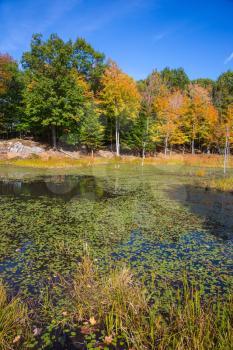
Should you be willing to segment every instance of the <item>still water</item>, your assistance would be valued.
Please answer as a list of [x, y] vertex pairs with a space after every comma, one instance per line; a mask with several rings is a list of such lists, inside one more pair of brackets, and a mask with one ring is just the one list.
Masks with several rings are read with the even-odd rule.
[[156, 274], [156, 292], [164, 289], [164, 284], [179, 285], [183, 275], [187, 273], [189, 278], [205, 285], [205, 290], [209, 293], [216, 294], [229, 290], [233, 284], [233, 194], [206, 190], [197, 186], [197, 180], [193, 173], [192, 169], [148, 166], [143, 167], [123, 165], [119, 167], [103, 166], [68, 171], [63, 170], [47, 171], [13, 168], [0, 168], [0, 275], [13, 289], [32, 296], [37, 294], [51, 278], [55, 280], [57, 275], [72, 276], [81, 256], [87, 248], [104, 271], [109, 264], [126, 263], [148, 284], [152, 274]]

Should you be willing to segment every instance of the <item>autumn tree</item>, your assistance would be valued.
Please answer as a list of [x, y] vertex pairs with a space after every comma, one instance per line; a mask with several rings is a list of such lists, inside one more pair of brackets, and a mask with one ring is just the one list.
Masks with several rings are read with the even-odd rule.
[[157, 120], [154, 126], [155, 131], [157, 131], [156, 137], [159, 138], [159, 137], [164, 139], [164, 149], [165, 155], [167, 155], [168, 145], [180, 144], [184, 144], [187, 140], [186, 136], [181, 128], [181, 124], [182, 116], [185, 112], [186, 104], [187, 103], [186, 98], [180, 91], [176, 91], [172, 93], [168, 91], [166, 93], [159, 97], [155, 99], [155, 108], [157, 112]]
[[141, 139], [142, 147], [142, 157], [145, 157], [146, 148], [148, 143], [150, 139], [151, 124], [153, 119], [155, 119], [156, 115], [154, 106], [154, 102], [158, 97], [163, 95], [166, 90], [166, 88], [162, 80], [161, 75], [157, 71], [153, 71], [146, 80], [142, 81], [138, 84], [139, 91], [141, 95], [141, 121], [142, 141]]
[[196, 84], [190, 84], [189, 89], [189, 101], [188, 106], [185, 117], [183, 122], [185, 127], [188, 138], [191, 143], [192, 154], [196, 153], [195, 152], [195, 142], [198, 138], [208, 143], [210, 142], [209, 136], [213, 132], [213, 128], [217, 121], [217, 112], [212, 103], [211, 97], [208, 90]]
[[121, 155], [120, 154], [120, 126], [122, 122], [126, 119], [135, 119], [138, 114], [140, 106], [140, 96], [138, 92], [137, 87], [133, 79], [126, 74], [121, 71], [117, 64], [110, 60], [107, 67], [101, 80], [102, 89], [99, 95], [101, 105], [103, 114], [115, 120], [115, 130], [116, 152], [117, 156]]

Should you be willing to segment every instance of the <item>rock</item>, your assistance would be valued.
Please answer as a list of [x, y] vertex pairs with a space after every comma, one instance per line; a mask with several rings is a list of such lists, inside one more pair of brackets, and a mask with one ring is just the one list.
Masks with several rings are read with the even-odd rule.
[[20, 142], [15, 142], [17, 143], [12, 144], [9, 148], [8, 152], [12, 153], [21, 154], [29, 155], [32, 154], [39, 154], [45, 151], [44, 150], [44, 149], [40, 147], [36, 146], [28, 146], [24, 145]]
[[96, 153], [98, 154], [96, 155], [101, 157], [110, 159], [114, 157], [114, 153], [109, 151], [101, 150], [100, 150]]

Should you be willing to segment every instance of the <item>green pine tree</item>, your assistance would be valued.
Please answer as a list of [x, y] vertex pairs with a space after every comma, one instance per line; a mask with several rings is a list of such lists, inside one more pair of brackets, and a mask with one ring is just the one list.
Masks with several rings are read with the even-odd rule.
[[104, 128], [101, 124], [98, 116], [93, 105], [90, 105], [87, 109], [87, 111], [83, 120], [81, 124], [80, 131], [80, 140], [81, 144], [85, 145], [88, 151], [91, 152], [93, 158], [93, 156], [94, 152], [102, 146], [103, 139], [104, 135]]

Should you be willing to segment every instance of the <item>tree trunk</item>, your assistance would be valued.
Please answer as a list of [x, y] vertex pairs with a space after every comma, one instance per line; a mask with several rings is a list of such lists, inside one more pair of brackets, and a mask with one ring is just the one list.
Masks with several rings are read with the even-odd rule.
[[149, 126], [149, 119], [147, 116], [146, 125], [146, 138], [143, 142], [142, 155], [143, 160], [145, 157], [146, 149], [147, 141]]
[[195, 143], [193, 138], [191, 145], [192, 151], [193, 156], [195, 153]]
[[92, 148], [91, 153], [91, 157], [94, 158], [94, 152]]
[[225, 143], [224, 156], [224, 175], [226, 175], [227, 167], [229, 152], [229, 129], [227, 126], [226, 131], [226, 139]]
[[168, 137], [165, 137], [165, 147], [164, 152], [165, 156], [167, 156], [168, 146]]
[[111, 127], [111, 137], [110, 135], [111, 141], [111, 147], [110, 145], [111, 149], [111, 152], [113, 152], [113, 124], [112, 126], [113, 122], [112, 124], [112, 118], [110, 119]]
[[116, 155], [119, 156], [120, 156], [120, 144], [119, 129], [119, 120], [120, 119], [116, 118]]
[[51, 126], [52, 136], [52, 145], [54, 150], [58, 149], [57, 148], [56, 135], [56, 126], [54, 125]]

